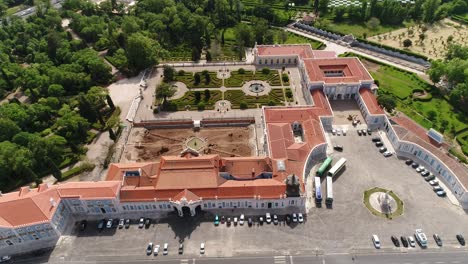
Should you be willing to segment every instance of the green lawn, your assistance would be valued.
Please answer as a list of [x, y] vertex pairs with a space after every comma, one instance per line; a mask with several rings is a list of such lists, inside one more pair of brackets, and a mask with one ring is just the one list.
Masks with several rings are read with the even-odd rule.
[[394, 67], [388, 66], [382, 66], [376, 71], [371, 72], [371, 74], [374, 79], [379, 81], [379, 86], [383, 91], [392, 93], [400, 99], [403, 100], [409, 96], [413, 95], [413, 89], [423, 89], [428, 91], [431, 90], [431, 86], [427, 83], [422, 80], [417, 76], [411, 73], [405, 71], [401, 71]]
[[182, 76], [177, 74], [176, 77], [175, 75], [177, 81], [183, 82], [189, 88], [218, 88], [222, 86], [222, 80], [217, 78], [217, 73], [215, 72], [209, 72], [210, 78], [211, 79], [209, 83], [206, 83], [205, 78], [200, 71], [199, 73], [201, 76], [201, 80], [199, 84], [195, 86], [194, 79], [194, 73], [190, 72], [184, 72], [186, 73]]
[[[284, 105], [284, 98], [283, 89], [274, 89], [267, 95], [261, 96], [255, 97], [257, 96], [251, 96], [245, 95], [244, 91], [238, 90], [230, 90], [226, 91], [224, 96], [225, 100], [230, 100], [232, 108], [236, 109], [240, 108], [240, 103], [243, 102], [247, 103], [248, 108], [257, 108], [257, 103], [259, 106], [274, 105]], [[286, 91], [291, 89], [287, 88]]]
[[17, 5], [19, 6], [15, 6], [7, 9], [5, 13], [6, 16], [9, 16], [14, 14], [22, 10], [27, 8], [27, 6], [23, 5]]
[[190, 91], [188, 92], [181, 98], [169, 101], [171, 102], [169, 103], [177, 108], [171, 110], [179, 111], [182, 111], [187, 109], [187, 108], [193, 111], [197, 110], [197, 105], [202, 101], [205, 105], [205, 109], [210, 110], [214, 109], [214, 105], [216, 101], [218, 101], [222, 99], [222, 91], [210, 90], [210, 97], [209, 99], [205, 99], [203, 91], [199, 92], [201, 93], [201, 100], [199, 101], [196, 100], [194, 91]]
[[275, 33], [275, 43], [287, 44], [306, 44], [310, 43], [312, 48], [315, 49], [323, 49], [327, 46], [324, 43], [308, 38], [289, 32], [287, 34], [287, 38], [285, 42], [283, 43], [282, 42], [279, 37], [279, 32], [280, 34], [281, 29], [272, 29]]

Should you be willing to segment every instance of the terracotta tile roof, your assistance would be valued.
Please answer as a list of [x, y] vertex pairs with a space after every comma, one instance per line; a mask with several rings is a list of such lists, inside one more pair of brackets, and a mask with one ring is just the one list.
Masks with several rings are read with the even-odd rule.
[[186, 189], [185, 189], [179, 193], [175, 196], [174, 196], [173, 200], [179, 201], [183, 199], [186, 199], [188, 202], [193, 201], [197, 201], [201, 198], [200, 197], [196, 195], [192, 192]]
[[425, 140], [420, 138], [419, 135], [408, 129], [402, 126], [398, 125], [394, 125], [393, 127], [396, 133], [400, 140], [408, 141], [417, 144], [427, 150], [434, 155], [446, 165], [456, 176], [459, 180], [466, 190], [468, 190], [468, 169], [452, 158], [442, 149], [436, 147]]
[[328, 58], [336, 58], [337, 56], [336, 52], [334, 51], [315, 50], [314, 50], [312, 50], [313, 58], [321, 59]]
[[220, 171], [228, 172], [235, 177], [239, 179], [250, 179], [254, 177], [263, 172], [272, 172], [271, 161], [268, 157], [232, 157], [230, 158], [223, 158], [222, 162], [222, 166]]
[[410, 131], [416, 135], [421, 139], [437, 147], [441, 146], [435, 141], [427, 135], [427, 130], [409, 118], [405, 116], [397, 116], [399, 117], [395, 117], [391, 118], [392, 121], [405, 128]]
[[311, 46], [309, 44], [306, 44], [302, 45], [257, 45], [258, 55], [261, 56], [284, 56], [297, 55], [301, 57], [302, 58], [313, 58], [313, 54]]
[[121, 181], [102, 181], [98, 182], [70, 182], [62, 184], [59, 184], [57, 190], [62, 198], [78, 197], [81, 199], [102, 199], [104, 198], [115, 199], [118, 195], [120, 189]]
[[[52, 186], [40, 192], [36, 189], [22, 188], [21, 192], [12, 192], [7, 194], [3, 194], [0, 198], [0, 226], [9, 227], [19, 227], [32, 224], [36, 224], [46, 222], [50, 220], [54, 213], [60, 200], [60, 197], [57, 191], [57, 186]], [[51, 202], [51, 198], [54, 203], [54, 207]]]
[[[373, 80], [371, 76], [367, 71], [358, 58], [352, 58], [348, 57], [346, 58], [337, 58], [315, 59], [304, 59], [304, 63], [310, 82], [338, 83], [357, 83], [360, 81], [371, 81]], [[325, 70], [339, 70], [344, 73], [344, 77], [326, 77], [324, 73]]]
[[109, 168], [106, 178], [107, 181], [120, 181], [123, 179], [123, 175], [125, 171], [128, 171], [137, 170], [141, 168], [143, 176], [149, 177], [150, 176], [155, 175], [159, 168], [159, 163], [153, 162], [144, 162], [142, 163], [112, 163]]
[[368, 89], [364, 88], [361, 88], [359, 91], [361, 98], [362, 96], [363, 101], [368, 109], [370, 114], [375, 115], [381, 114], [385, 114], [383, 110], [378, 103], [376, 98], [374, 94]]

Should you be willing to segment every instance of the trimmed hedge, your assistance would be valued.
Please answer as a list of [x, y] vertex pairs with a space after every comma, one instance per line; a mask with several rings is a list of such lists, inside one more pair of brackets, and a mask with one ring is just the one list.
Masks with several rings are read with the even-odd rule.
[[80, 165], [73, 168], [63, 173], [62, 172], [62, 176], [61, 181], [65, 180], [73, 176], [80, 174], [84, 172], [91, 171], [95, 168], [95, 164], [85, 162]]
[[451, 19], [464, 24], [468, 24], [468, 20], [461, 16], [457, 15], [453, 15], [452, 17], [451, 15]]

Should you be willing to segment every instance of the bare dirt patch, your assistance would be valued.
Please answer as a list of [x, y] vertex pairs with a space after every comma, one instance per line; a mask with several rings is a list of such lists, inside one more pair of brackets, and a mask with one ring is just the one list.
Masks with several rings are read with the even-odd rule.
[[[368, 38], [369, 40], [397, 48], [403, 49], [403, 41], [406, 39], [410, 39], [413, 45], [408, 48], [409, 50], [426, 56], [433, 59], [439, 59], [444, 58], [449, 43], [466, 44], [466, 40], [468, 36], [468, 31], [467, 26], [449, 19], [444, 19], [432, 25], [423, 25], [427, 30], [423, 32], [423, 27], [414, 26], [397, 30]], [[421, 34], [424, 34], [423, 38], [419, 38]], [[451, 41], [447, 40], [451, 35]]]
[[253, 126], [246, 127], [231, 127], [209, 128], [203, 128], [199, 131], [195, 131], [187, 128], [157, 129], [146, 130], [141, 128], [133, 129], [131, 135], [121, 162], [135, 161], [139, 162], [148, 161], [158, 161], [161, 156], [179, 155], [182, 150], [186, 148], [186, 143], [188, 139], [196, 137], [204, 140], [206, 145], [203, 149], [201, 154], [218, 154], [223, 157], [240, 156], [249, 156], [253, 155], [253, 149], [249, 141], [253, 135]]

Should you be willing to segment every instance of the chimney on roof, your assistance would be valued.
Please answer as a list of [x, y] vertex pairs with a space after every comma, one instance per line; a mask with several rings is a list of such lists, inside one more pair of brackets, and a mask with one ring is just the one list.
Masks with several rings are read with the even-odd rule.
[[255, 168], [252, 168], [252, 177], [255, 177]]
[[41, 183], [38, 187], [38, 192], [42, 192], [48, 189], [48, 184], [46, 183]]
[[19, 192], [19, 196], [22, 196], [26, 194], [30, 191], [30, 188], [27, 186], [23, 186], [25, 187], [21, 187]]
[[56, 204], [55, 200], [51, 197], [49, 201], [51, 205], [51, 207], [55, 207], [56, 205]]

